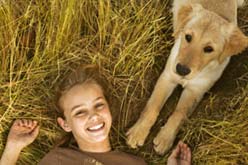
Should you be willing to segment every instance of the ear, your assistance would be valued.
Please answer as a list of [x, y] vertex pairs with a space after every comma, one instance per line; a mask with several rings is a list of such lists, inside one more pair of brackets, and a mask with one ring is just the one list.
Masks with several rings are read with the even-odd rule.
[[71, 132], [72, 131], [68, 124], [67, 123], [63, 118], [59, 117], [58, 116], [57, 121], [61, 128], [62, 128], [67, 132]]
[[229, 38], [228, 39], [225, 45], [223, 53], [221, 54], [219, 58], [219, 62], [222, 63], [225, 59], [225, 58], [229, 57], [233, 55], [236, 55], [240, 53], [248, 47], [248, 37], [244, 35], [242, 31], [236, 26], [235, 26], [232, 31]]
[[191, 18], [193, 13], [193, 12], [197, 12], [200, 13], [198, 12], [204, 8], [199, 4], [186, 4], [188, 5], [181, 6], [178, 11], [179, 12], [175, 12], [173, 13], [177, 15], [174, 16], [174, 31], [173, 36], [176, 37], [177, 37], [180, 32]]

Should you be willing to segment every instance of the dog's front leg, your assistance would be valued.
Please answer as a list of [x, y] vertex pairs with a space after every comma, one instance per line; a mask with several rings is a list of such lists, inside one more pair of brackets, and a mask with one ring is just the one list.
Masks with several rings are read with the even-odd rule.
[[132, 148], [136, 148], [138, 146], [142, 146], [151, 128], [155, 122], [160, 111], [162, 107], [167, 99], [171, 94], [174, 88], [175, 88], [177, 84], [172, 81], [170, 77], [167, 73], [168, 72], [164, 71], [159, 78], [156, 84], [153, 92], [146, 106], [139, 119], [132, 128], [129, 129], [127, 133], [127, 144], [131, 146]]
[[163, 154], [169, 150], [173, 144], [175, 138], [178, 132], [180, 127], [187, 118], [193, 111], [201, 99], [204, 93], [205, 92], [197, 90], [191, 89], [184, 89], [181, 96], [178, 104], [175, 111], [174, 112], [169, 118], [166, 124], [162, 127], [160, 131], [156, 137], [153, 142], [154, 144], [154, 148], [157, 153], [162, 155]]

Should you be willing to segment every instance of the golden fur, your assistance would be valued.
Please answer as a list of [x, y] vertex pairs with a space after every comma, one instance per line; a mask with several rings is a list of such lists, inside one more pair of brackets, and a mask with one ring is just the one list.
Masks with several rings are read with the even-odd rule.
[[184, 89], [181, 95], [180, 99], [174, 112], [169, 118], [166, 124], [162, 127], [160, 131], [153, 141], [155, 150], [159, 155], [169, 150], [172, 145], [180, 127], [193, 111], [203, 96], [214, 84], [220, 77], [223, 71], [229, 62], [231, 56], [239, 53], [248, 47], [248, 39], [237, 26], [237, 7], [241, 5], [244, 0], [174, 0], [173, 9], [173, 19], [175, 43], [172, 49], [168, 60], [164, 70], [157, 82], [150, 98], [146, 106], [139, 119], [132, 128], [127, 131], [127, 143], [133, 148], [143, 145], [146, 138], [152, 126], [156, 120], [162, 107], [175, 88], [178, 84], [182, 85]]

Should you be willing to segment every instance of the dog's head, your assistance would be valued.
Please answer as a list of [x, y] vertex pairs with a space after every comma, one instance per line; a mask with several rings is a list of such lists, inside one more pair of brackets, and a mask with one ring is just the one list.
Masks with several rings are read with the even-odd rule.
[[189, 79], [193, 77], [198, 73], [212, 61], [215, 60], [221, 64], [227, 57], [237, 54], [244, 50], [248, 45], [248, 39], [235, 24], [229, 22], [220, 16], [212, 12], [205, 9], [199, 4], [195, 4], [191, 5], [187, 5], [180, 8], [178, 13], [177, 18], [174, 29], [174, 37], [181, 40], [181, 44], [179, 50], [174, 66], [174, 71], [179, 75]]

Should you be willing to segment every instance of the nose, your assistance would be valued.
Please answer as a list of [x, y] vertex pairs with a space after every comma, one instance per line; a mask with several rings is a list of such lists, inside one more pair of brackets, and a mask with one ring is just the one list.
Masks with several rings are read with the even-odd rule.
[[93, 113], [90, 114], [90, 120], [93, 121], [97, 121], [99, 116], [98, 114], [93, 112]]
[[179, 75], [184, 76], [188, 75], [191, 71], [190, 68], [186, 67], [188, 66], [183, 65], [182, 66], [179, 62], [176, 67], [176, 70]]

